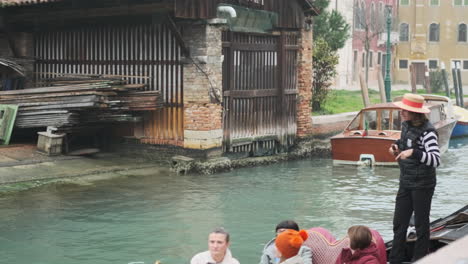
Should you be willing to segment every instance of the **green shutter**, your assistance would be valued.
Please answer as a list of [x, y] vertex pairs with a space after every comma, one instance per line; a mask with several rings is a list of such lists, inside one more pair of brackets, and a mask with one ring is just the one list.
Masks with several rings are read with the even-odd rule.
[[462, 4], [462, 0], [454, 0], [453, 4], [454, 2], [454, 6], [461, 6]]
[[464, 5], [467, 6], [468, 6], [468, 0], [464, 0]]
[[431, 0], [430, 3], [430, 5], [435, 5], [435, 6], [439, 5], [439, 0]]
[[409, 5], [409, 0], [401, 0], [400, 4], [401, 2], [401, 5]]

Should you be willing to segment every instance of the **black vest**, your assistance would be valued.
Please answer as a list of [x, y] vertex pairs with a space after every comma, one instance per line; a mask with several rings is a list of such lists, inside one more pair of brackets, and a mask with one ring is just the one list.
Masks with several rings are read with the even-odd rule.
[[[418, 160], [410, 157], [404, 160], [400, 160], [398, 161], [400, 168], [400, 186], [404, 188], [411, 189], [434, 188], [436, 184], [436, 171], [434, 167], [425, 165]], [[416, 127], [410, 125], [408, 121], [402, 123], [402, 127], [401, 138], [398, 147], [402, 151], [412, 148], [415, 149], [420, 149], [417, 143], [419, 137], [426, 131], [435, 131], [435, 128], [427, 121], [422, 126]], [[411, 142], [411, 146], [408, 146], [408, 142]]]

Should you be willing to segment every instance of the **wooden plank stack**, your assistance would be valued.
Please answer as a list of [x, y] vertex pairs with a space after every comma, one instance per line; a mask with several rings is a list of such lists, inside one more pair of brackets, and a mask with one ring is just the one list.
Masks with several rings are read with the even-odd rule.
[[136, 111], [146, 111], [155, 110], [163, 106], [162, 99], [158, 91], [141, 91], [137, 89], [144, 89], [145, 84], [129, 85], [118, 79], [93, 79], [79, 78], [77, 79], [60, 79], [48, 85], [52, 86], [11, 91], [0, 91], [0, 104], [11, 104], [18, 105], [19, 109], [15, 126], [22, 128], [28, 128], [52, 126], [66, 128], [75, 127], [96, 123], [132, 122], [140, 120], [139, 115]]

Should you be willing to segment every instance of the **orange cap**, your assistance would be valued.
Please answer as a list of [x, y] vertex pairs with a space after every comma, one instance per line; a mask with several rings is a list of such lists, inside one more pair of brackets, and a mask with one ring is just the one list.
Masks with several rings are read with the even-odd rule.
[[297, 231], [290, 229], [288, 229], [279, 234], [276, 238], [275, 243], [277, 248], [283, 257], [288, 258], [295, 256], [298, 252], [300, 248], [308, 236], [307, 232], [304, 230]]

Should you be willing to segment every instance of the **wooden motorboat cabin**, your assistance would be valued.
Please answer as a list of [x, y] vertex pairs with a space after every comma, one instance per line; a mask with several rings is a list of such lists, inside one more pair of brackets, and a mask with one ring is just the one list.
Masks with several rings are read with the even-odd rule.
[[[395, 157], [388, 153], [388, 149], [393, 142], [400, 138], [402, 121], [400, 115], [400, 109], [392, 103], [383, 103], [370, 106], [362, 109], [344, 130], [343, 132], [331, 138], [332, 150], [332, 157], [335, 164], [353, 164], [357, 165], [361, 164], [374, 165], [397, 165]], [[427, 105], [431, 111], [428, 115], [429, 121], [433, 124], [437, 131], [439, 136], [439, 145], [441, 152], [445, 152], [448, 148], [450, 136], [456, 121], [450, 101], [447, 97], [430, 95], [422, 95], [426, 98]]]

